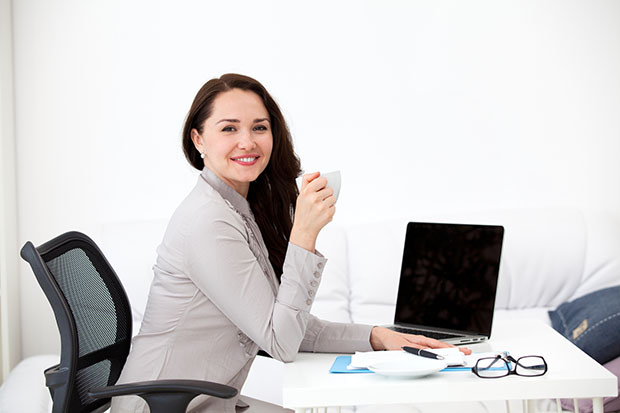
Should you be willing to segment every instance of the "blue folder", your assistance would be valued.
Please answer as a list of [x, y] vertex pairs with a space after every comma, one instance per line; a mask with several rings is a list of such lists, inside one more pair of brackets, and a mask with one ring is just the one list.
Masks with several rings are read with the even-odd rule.
[[330, 373], [372, 373], [372, 371], [368, 369], [364, 368], [360, 369], [348, 369], [347, 367], [351, 361], [351, 356], [338, 356], [335, 360], [330, 369]]

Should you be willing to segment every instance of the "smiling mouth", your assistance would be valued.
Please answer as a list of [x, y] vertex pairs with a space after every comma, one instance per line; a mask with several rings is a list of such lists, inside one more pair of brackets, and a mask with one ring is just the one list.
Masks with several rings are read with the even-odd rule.
[[255, 164], [260, 157], [261, 156], [249, 156], [245, 157], [241, 157], [231, 158], [231, 160], [238, 164], [243, 165], [251, 165]]

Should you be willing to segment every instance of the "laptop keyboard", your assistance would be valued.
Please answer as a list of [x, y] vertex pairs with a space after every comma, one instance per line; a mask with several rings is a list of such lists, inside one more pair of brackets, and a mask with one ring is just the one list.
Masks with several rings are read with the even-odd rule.
[[391, 327], [391, 329], [395, 331], [409, 334], [420, 335], [424, 335], [424, 336], [439, 340], [444, 339], [459, 337], [463, 337], [463, 335], [440, 332], [436, 332], [416, 329], [412, 328], [396, 327]]

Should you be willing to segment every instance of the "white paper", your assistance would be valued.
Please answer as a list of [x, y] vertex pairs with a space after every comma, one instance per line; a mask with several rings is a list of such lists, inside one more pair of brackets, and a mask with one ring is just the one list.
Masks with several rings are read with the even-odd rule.
[[463, 366], [465, 363], [465, 356], [458, 348], [454, 347], [448, 347], [450, 348], [427, 349], [427, 351], [432, 352], [443, 357], [446, 362], [448, 366]]

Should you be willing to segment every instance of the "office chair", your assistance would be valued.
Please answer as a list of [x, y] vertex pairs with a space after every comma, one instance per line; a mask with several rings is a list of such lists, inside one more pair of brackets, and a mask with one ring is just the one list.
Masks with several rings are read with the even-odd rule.
[[192, 380], [159, 380], [115, 385], [128, 356], [132, 334], [131, 310], [127, 296], [116, 274], [96, 244], [87, 236], [78, 232], [67, 232], [37, 247], [28, 241], [22, 248], [21, 255], [30, 265], [53, 310], [61, 337], [61, 348], [60, 363], [45, 370], [46, 384], [50, 391], [53, 402], [52, 413], [83, 412], [101, 412], [109, 407], [111, 396], [138, 395], [146, 401], [152, 413], [175, 412], [185, 412], [190, 401], [200, 393], [220, 398], [231, 398], [237, 395], [237, 390], [232, 387], [212, 382]]

